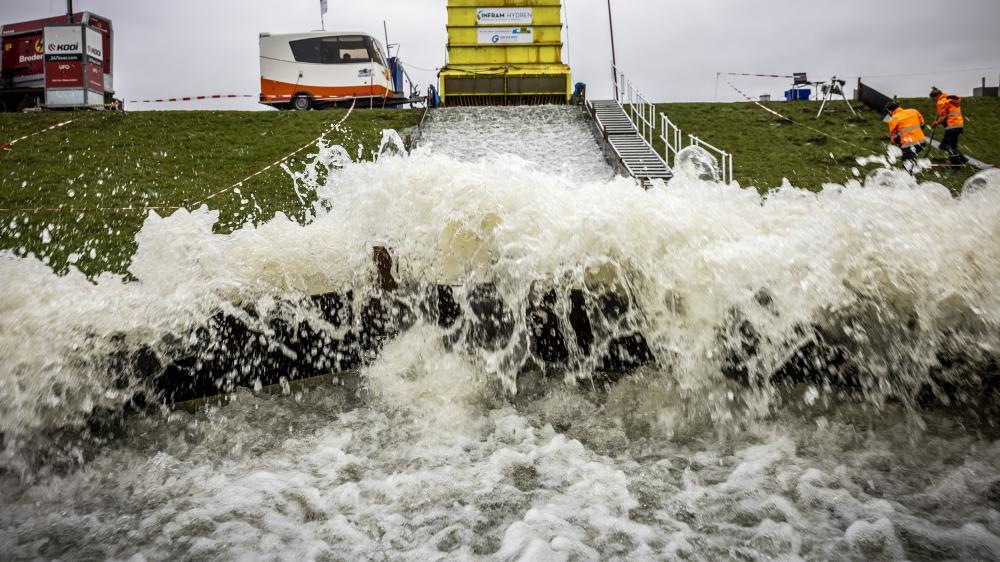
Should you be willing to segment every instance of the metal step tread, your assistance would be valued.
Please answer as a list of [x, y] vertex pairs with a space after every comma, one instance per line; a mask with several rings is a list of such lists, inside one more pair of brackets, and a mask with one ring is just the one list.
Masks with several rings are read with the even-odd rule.
[[651, 149], [647, 147], [624, 147], [612, 144], [613, 148], [619, 152], [632, 154], [638, 156], [646, 156], [655, 158], [659, 158], [659, 155]]
[[614, 100], [597, 100], [590, 102], [595, 120], [607, 139], [608, 144], [621, 161], [627, 172], [647, 185], [651, 179], [671, 179], [673, 174], [661, 157], [639, 133], [636, 127], [620, 104]]
[[654, 153], [650, 147], [642, 145], [623, 144], [612, 142], [612, 146], [618, 149], [626, 151], [637, 152], [652, 154]]

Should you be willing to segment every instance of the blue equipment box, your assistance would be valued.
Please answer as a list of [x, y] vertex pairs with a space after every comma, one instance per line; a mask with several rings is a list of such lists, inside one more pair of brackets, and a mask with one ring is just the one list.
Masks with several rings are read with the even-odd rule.
[[811, 89], [807, 88], [798, 88], [796, 89], [791, 89], [784, 92], [784, 96], [786, 101], [808, 101], [811, 96]]

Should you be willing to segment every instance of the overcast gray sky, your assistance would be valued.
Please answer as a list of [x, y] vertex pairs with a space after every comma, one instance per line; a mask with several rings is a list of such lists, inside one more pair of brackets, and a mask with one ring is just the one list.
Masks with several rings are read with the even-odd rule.
[[[852, 81], [859, 75], [889, 95], [923, 96], [932, 84], [968, 96], [984, 75], [995, 86], [1000, 76], [1000, 0], [841, 0], [822, 2], [814, 0], [612, 0], [618, 63], [654, 101], [706, 101], [715, 99], [716, 72], [787, 74], [805, 70], [814, 81], [834, 74]], [[89, 10], [112, 19], [115, 29], [115, 84], [118, 95], [127, 99], [223, 93], [259, 93], [258, 32], [292, 32], [319, 29], [319, 0], [75, 0], [75, 10]], [[382, 36], [382, 20], [388, 21], [391, 42], [402, 44], [401, 58], [409, 65], [411, 76], [424, 86], [432, 81], [445, 56], [446, 0], [329, 0], [326, 29], [370, 32]], [[588, 83], [591, 98], [610, 95], [611, 61], [606, 0], [565, 0], [568, 46], [564, 56], [573, 67], [574, 80]], [[0, 0], [0, 22], [12, 22], [58, 14], [65, 10], [65, 0]], [[787, 80], [735, 78], [734, 83], [752, 95], [781, 93]], [[199, 102], [186, 108], [255, 108], [254, 99], [235, 102]], [[718, 90], [719, 100], [738, 100], [738, 95], [723, 83]], [[163, 107], [130, 105], [130, 109]]]

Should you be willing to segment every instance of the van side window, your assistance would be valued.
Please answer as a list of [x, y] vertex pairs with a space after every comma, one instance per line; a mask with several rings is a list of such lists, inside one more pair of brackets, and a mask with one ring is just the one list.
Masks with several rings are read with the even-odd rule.
[[385, 66], [381, 56], [370, 37], [360, 36], [332, 36], [303, 39], [289, 42], [295, 61], [306, 63], [337, 64], [368, 63], [374, 61]]
[[[330, 64], [343, 63], [370, 63], [372, 60], [364, 36], [341, 36], [337, 38], [324, 38], [324, 63]], [[336, 41], [339, 50], [335, 56], [333, 52], [328, 53], [325, 47], [327, 41]]]
[[327, 37], [321, 39], [322, 62], [325, 64], [336, 64], [340, 62], [341, 57], [338, 37]]
[[379, 42], [370, 37], [365, 37], [366, 42], [370, 56], [376, 63], [387, 67], [381, 45]]
[[293, 41], [289, 43], [294, 58], [297, 62], [310, 63], [322, 63], [320, 38], [310, 38]]

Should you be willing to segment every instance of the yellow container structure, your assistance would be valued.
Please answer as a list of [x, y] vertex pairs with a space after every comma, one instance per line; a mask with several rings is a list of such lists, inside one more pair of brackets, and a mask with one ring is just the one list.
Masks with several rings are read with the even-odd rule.
[[514, 105], [556, 103], [566, 103], [572, 94], [571, 69], [562, 62], [562, 0], [447, 0], [448, 20], [448, 63], [440, 72], [440, 94], [444, 105]]

